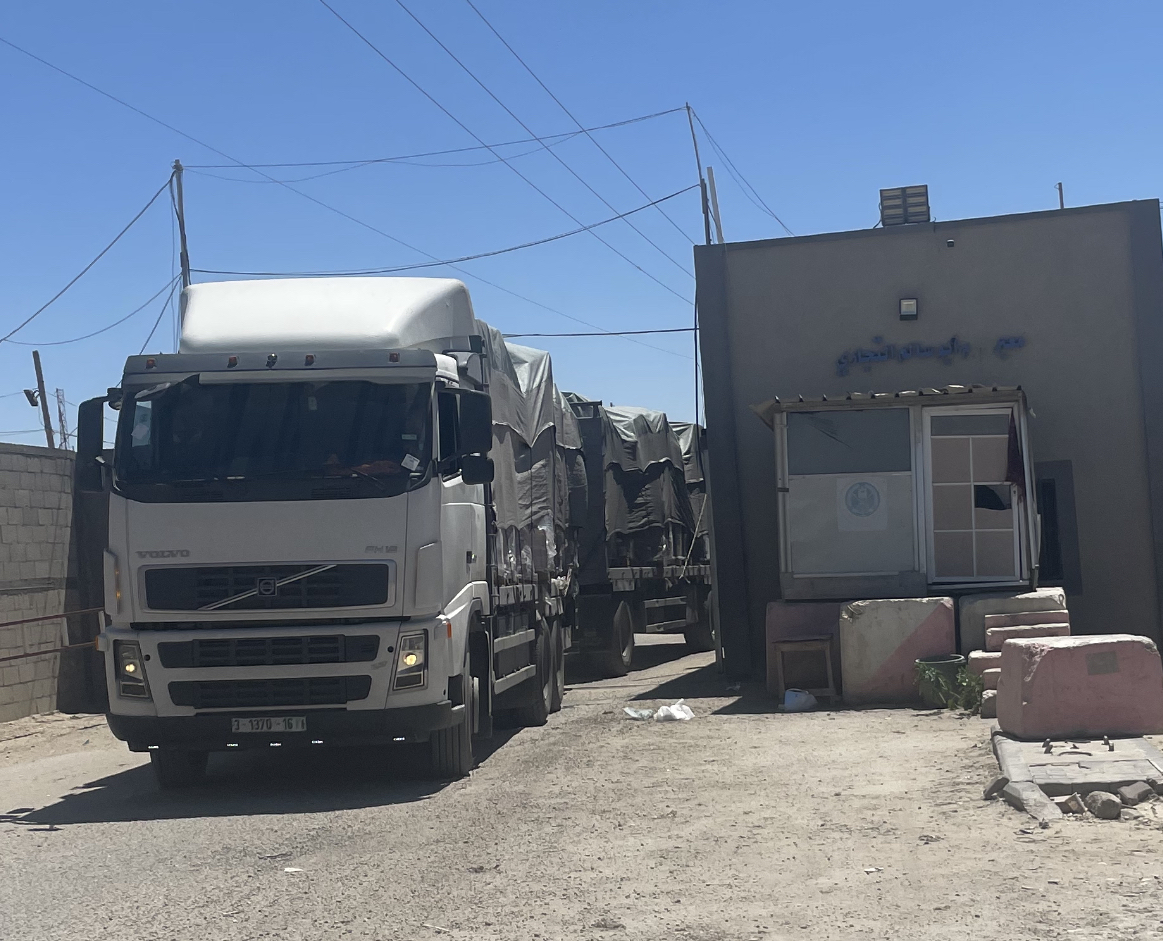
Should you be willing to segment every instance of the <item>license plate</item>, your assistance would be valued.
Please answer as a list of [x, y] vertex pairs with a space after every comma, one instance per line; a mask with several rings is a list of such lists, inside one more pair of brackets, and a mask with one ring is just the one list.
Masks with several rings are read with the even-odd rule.
[[292, 732], [306, 732], [307, 725], [305, 717], [249, 717], [247, 718], [232, 718], [232, 733], [269, 733]]

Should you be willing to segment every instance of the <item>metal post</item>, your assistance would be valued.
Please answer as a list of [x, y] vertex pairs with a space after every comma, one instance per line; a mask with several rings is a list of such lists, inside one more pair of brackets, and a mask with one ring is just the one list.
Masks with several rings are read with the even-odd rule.
[[175, 205], [179, 231], [181, 276], [183, 290], [190, 286], [190, 266], [188, 254], [184, 210], [183, 179], [183, 168], [179, 160], [175, 160], [173, 164], [173, 178], [176, 190]]
[[65, 398], [64, 389], [58, 388], [54, 391], [57, 405], [58, 430], [61, 448], [69, 451], [71, 442], [67, 419], [67, 404]]
[[718, 244], [724, 244], [724, 239], [723, 234], [715, 180], [712, 166], [708, 166], [706, 170], [712, 215], [715, 226]]
[[32, 354], [37, 382], [38, 396], [47, 444], [50, 449], [56, 449], [50, 418], [39, 351], [33, 350]]
[[699, 179], [705, 234], [705, 243], [708, 245], [712, 244], [711, 223], [706, 181], [703, 176], [701, 160], [698, 149], [697, 138], [695, 133], [693, 111], [687, 102], [686, 109], [691, 132]]
[[1059, 182], [1055, 185], [1058, 191], [1059, 199], [1059, 208], [1064, 210], [1064, 200], [1063, 183]]

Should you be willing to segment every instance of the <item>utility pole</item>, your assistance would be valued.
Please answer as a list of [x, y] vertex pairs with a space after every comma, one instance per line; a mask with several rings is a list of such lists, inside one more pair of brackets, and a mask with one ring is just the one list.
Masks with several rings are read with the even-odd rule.
[[1064, 202], [1063, 183], [1059, 181], [1056, 186], [1058, 192], [1059, 200], [1059, 209], [1065, 209]]
[[708, 166], [706, 170], [712, 215], [715, 226], [718, 244], [724, 244], [724, 239], [723, 234], [715, 180], [712, 166]]
[[51, 450], [56, 448], [51, 424], [39, 351], [34, 349], [32, 354], [37, 382], [38, 399], [42, 416], [47, 445]]
[[71, 438], [68, 428], [67, 415], [67, 404], [65, 398], [65, 394], [63, 389], [57, 387], [55, 394], [58, 416], [58, 431], [62, 450], [70, 450]]
[[184, 169], [180, 161], [176, 159], [173, 164], [173, 179], [175, 186], [175, 208], [179, 230], [181, 278], [183, 290], [191, 285], [190, 266], [187, 247], [187, 242], [184, 209], [183, 180], [183, 173]]
[[703, 176], [701, 160], [698, 148], [697, 137], [695, 133], [693, 113], [689, 103], [685, 104], [691, 132], [699, 180], [705, 232], [705, 243], [708, 245], [712, 244], [710, 215], [706, 180]]

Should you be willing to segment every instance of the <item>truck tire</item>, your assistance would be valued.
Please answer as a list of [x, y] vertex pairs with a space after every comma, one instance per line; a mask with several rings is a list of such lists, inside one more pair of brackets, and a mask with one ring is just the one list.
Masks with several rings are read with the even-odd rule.
[[553, 685], [550, 708], [550, 712], [555, 713], [561, 710], [565, 689], [565, 658], [564, 631], [560, 620], [555, 619], [552, 623], [550, 644], [553, 656], [554, 670]]
[[635, 645], [634, 622], [633, 614], [629, 601], [619, 601], [612, 620], [608, 649], [599, 653], [595, 659], [598, 667], [605, 676], [620, 677], [627, 675], [631, 667]]
[[515, 717], [519, 725], [525, 727], [545, 726], [551, 711], [555, 672], [550, 634], [550, 630], [539, 630], [535, 644], [535, 655], [536, 673], [531, 684], [534, 688], [530, 691], [527, 703], [515, 710]]
[[150, 752], [151, 763], [159, 786], [164, 790], [169, 790], [195, 786], [204, 779], [208, 761], [208, 752], [170, 749], [158, 749]]
[[430, 738], [430, 769], [433, 777], [439, 779], [457, 779], [467, 776], [475, 766], [473, 751], [473, 738], [479, 701], [479, 680], [471, 675], [467, 651], [462, 675], [467, 685], [461, 721], [449, 728], [434, 731]]

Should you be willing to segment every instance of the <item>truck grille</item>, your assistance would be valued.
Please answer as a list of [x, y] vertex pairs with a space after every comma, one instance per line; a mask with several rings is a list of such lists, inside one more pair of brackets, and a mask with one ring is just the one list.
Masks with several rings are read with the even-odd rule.
[[222, 639], [199, 639], [183, 642], [163, 642], [158, 644], [158, 652], [163, 668], [225, 667], [312, 664], [373, 661], [378, 653], [380, 638], [375, 635], [348, 636], [342, 635], [319, 636]]
[[196, 709], [256, 708], [278, 708], [304, 706], [339, 705], [366, 698], [370, 694], [371, 676], [339, 676], [257, 680], [198, 681], [178, 681], [169, 683], [169, 694], [174, 705], [192, 707]]
[[220, 610], [225, 611], [302, 609], [381, 605], [387, 603], [391, 586], [390, 566], [381, 562], [325, 565], [257, 565], [218, 567], [164, 567], [145, 571], [146, 606], [155, 610]]

